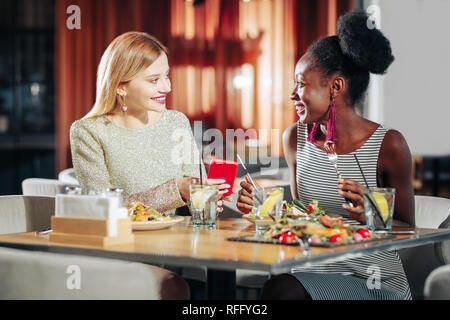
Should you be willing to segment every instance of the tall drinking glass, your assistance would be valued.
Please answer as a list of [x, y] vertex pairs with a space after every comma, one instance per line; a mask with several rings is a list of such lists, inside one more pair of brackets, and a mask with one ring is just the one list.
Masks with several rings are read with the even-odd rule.
[[189, 205], [190, 211], [192, 217], [192, 221], [194, 228], [201, 227], [203, 226], [208, 227], [215, 228], [217, 219], [217, 204], [219, 197], [219, 191], [218, 186], [194, 185], [190, 185], [190, 201]]
[[364, 191], [364, 205], [366, 220], [367, 228], [373, 231], [380, 230], [391, 230], [394, 210], [395, 198], [395, 188], [369, 188]]
[[261, 235], [271, 224], [275, 223], [274, 219], [276, 220], [281, 219], [282, 213], [282, 206], [284, 191], [283, 187], [270, 187], [257, 190], [253, 190], [253, 198], [254, 206], [253, 211], [254, 213], [255, 231], [257, 235]]

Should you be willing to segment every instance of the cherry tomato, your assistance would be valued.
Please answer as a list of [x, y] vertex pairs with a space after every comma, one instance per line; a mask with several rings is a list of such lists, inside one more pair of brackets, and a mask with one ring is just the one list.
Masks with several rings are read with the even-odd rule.
[[308, 206], [307, 208], [308, 210], [307, 214], [309, 215], [313, 213], [313, 207], [312, 206]]
[[290, 243], [295, 241], [295, 236], [292, 232], [288, 231], [290, 232], [283, 233], [281, 237], [280, 236], [280, 241], [283, 243]]
[[363, 238], [370, 238], [371, 236], [370, 231], [366, 229], [362, 228], [357, 231]]
[[331, 236], [329, 239], [330, 242], [337, 243], [341, 243], [343, 240], [342, 236], [338, 234]]

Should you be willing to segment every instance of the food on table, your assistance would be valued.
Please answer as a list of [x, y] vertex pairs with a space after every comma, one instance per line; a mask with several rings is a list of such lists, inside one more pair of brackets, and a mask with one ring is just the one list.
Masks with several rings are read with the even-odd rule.
[[329, 239], [330, 242], [335, 243], [342, 243], [343, 241], [343, 239], [341, 235], [340, 234], [336, 234], [332, 236]]
[[312, 244], [320, 244], [321, 242], [320, 238], [316, 236], [311, 236], [308, 240], [309, 243]]
[[159, 221], [167, 221], [172, 219], [164, 216], [153, 208], [149, 206], [147, 206], [141, 202], [134, 202], [127, 205], [129, 218], [134, 222], [138, 222]]
[[295, 236], [292, 232], [286, 232], [281, 235], [280, 240], [283, 243], [289, 243], [294, 242], [296, 241]]
[[[285, 214], [290, 218], [309, 217], [313, 218], [317, 218], [326, 215], [326, 213], [323, 207], [319, 206], [319, 202], [316, 200], [312, 201], [306, 206], [299, 200], [295, 199], [291, 204], [286, 203], [286, 201], [283, 202], [283, 214]], [[268, 209], [261, 209], [261, 217], [268, 220], [272, 220], [267, 214], [280, 199], [282, 196], [281, 191], [277, 190], [264, 202], [263, 206], [266, 205]], [[251, 219], [255, 219], [254, 208], [252, 211], [247, 214], [245, 218]], [[269, 199], [273, 196], [273, 197], [269, 203]]]
[[353, 240], [357, 241], [361, 241], [365, 238], [358, 232], [357, 232], [353, 234]]
[[340, 222], [339, 224], [335, 224], [331, 227], [326, 227], [323, 223], [318, 221], [304, 220], [297, 219], [297, 220], [287, 218], [287, 221], [282, 221], [269, 227], [264, 231], [263, 236], [268, 239], [276, 239], [283, 243], [292, 243], [296, 242], [296, 236], [306, 238], [310, 244], [343, 243], [352, 243], [372, 238], [372, 235], [369, 230], [352, 225]]
[[364, 228], [360, 228], [357, 232], [362, 238], [370, 238], [371, 236], [371, 235], [370, 231]]
[[325, 215], [326, 213], [323, 207], [319, 206], [319, 202], [317, 200], [311, 201], [306, 207], [300, 200], [296, 199], [291, 203], [293, 204], [285, 204], [285, 209], [288, 215], [290, 215], [293, 217], [319, 217]]
[[342, 217], [331, 217], [327, 215], [323, 216], [322, 216], [319, 218], [321, 223], [325, 226], [331, 228], [335, 226], [336, 225], [342, 225]]
[[[297, 242], [296, 237], [304, 237], [311, 245], [317, 245], [330, 243], [333, 244], [348, 244], [363, 241], [373, 237], [370, 231], [360, 226], [352, 225], [343, 222], [342, 217], [332, 217], [326, 214], [324, 209], [318, 206], [318, 200], [313, 203], [309, 203], [312, 210], [305, 206], [300, 201], [291, 205], [286, 205], [286, 210], [284, 211], [283, 218], [276, 223], [271, 225], [263, 232], [263, 236], [267, 239], [275, 239], [283, 243], [293, 243]], [[296, 214], [296, 210], [300, 211], [302, 214]], [[308, 211], [312, 212], [308, 215]], [[304, 218], [314, 216], [311, 218]]]

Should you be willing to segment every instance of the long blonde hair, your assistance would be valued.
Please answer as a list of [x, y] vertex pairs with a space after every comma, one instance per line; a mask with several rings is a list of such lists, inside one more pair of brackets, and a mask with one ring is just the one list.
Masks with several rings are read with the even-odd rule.
[[160, 43], [156, 38], [146, 33], [133, 31], [125, 33], [115, 38], [110, 44], [103, 54], [99, 64], [97, 72], [96, 91], [96, 100], [91, 110], [83, 118], [88, 118], [98, 116], [111, 112], [119, 101], [119, 97], [117, 93], [117, 89], [120, 83], [126, 83], [132, 80], [139, 72], [152, 64], [163, 52], [167, 54], [167, 48]]

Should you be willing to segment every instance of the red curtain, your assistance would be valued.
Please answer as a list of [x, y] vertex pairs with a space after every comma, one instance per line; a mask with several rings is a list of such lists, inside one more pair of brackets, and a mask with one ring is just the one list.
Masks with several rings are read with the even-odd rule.
[[239, 112], [235, 109], [239, 109], [239, 103], [230, 102], [236, 97], [230, 84], [232, 80], [232, 74], [251, 58], [253, 53], [252, 49], [244, 49], [242, 40], [239, 36], [239, 0], [208, 0], [204, 4], [193, 7], [192, 3], [182, 0], [172, 0], [171, 29], [171, 37], [169, 41], [169, 60], [171, 67], [173, 91], [169, 105], [184, 113], [191, 119], [204, 121], [207, 127], [215, 127], [225, 132], [225, 128], [234, 128], [240, 126]]
[[[230, 51], [226, 50], [226, 44], [227, 40], [235, 40], [239, 39], [239, 0], [221, 1], [219, 24], [217, 36], [217, 47], [215, 61], [216, 87], [218, 88], [217, 93], [215, 116], [215, 127], [224, 132], [228, 125], [230, 118], [227, 112], [228, 103], [227, 102], [228, 95], [226, 94], [227, 88], [227, 79], [226, 70], [231, 65], [237, 65], [236, 61], [240, 61], [240, 64], [243, 64], [242, 57], [243, 55], [235, 50]], [[240, 46], [235, 47], [240, 49]]]
[[[56, 46], [55, 80], [56, 92], [55, 102], [56, 126], [56, 166], [58, 171], [72, 166], [69, 141], [69, 134], [70, 126], [74, 121], [83, 117], [91, 108], [95, 100], [96, 80], [96, 72], [101, 56], [108, 45], [115, 37], [126, 31], [143, 31], [153, 34], [164, 43], [167, 43], [169, 37], [170, 11], [170, 1], [162, 0], [151, 1], [141, 0], [130, 0], [126, 1], [116, 0], [57, 0], [55, 11]], [[81, 29], [75, 29], [71, 30], [67, 28], [66, 21], [72, 14], [65, 12], [70, 5], [76, 5], [80, 8], [81, 16]]]
[[[199, 45], [183, 36], [173, 35], [173, 25], [180, 22], [170, 20], [179, 16], [174, 12], [180, 8], [172, 7], [176, 0], [128, 0], [57, 0], [55, 13], [56, 41], [55, 83], [56, 89], [55, 105], [56, 121], [56, 166], [58, 171], [72, 166], [69, 141], [70, 126], [74, 121], [83, 117], [91, 108], [95, 99], [96, 70], [101, 57], [108, 44], [119, 34], [129, 31], [143, 31], [152, 34], [169, 47], [171, 65], [209, 66], [214, 68], [214, 104], [194, 112], [196, 119], [210, 119], [214, 127], [221, 129], [242, 127], [239, 99], [230, 86], [230, 79], [234, 76], [229, 70], [230, 65], [237, 68], [244, 63], [256, 65], [259, 54], [258, 50], [251, 50], [245, 49], [249, 41], [257, 49], [259, 45], [259, 39], [244, 41], [239, 38], [239, 0], [208, 0], [195, 10], [195, 22], [201, 21], [197, 16], [204, 15], [204, 24], [217, 20], [214, 24], [213, 36], [204, 36]], [[295, 60], [299, 59], [309, 45], [320, 37], [334, 33], [337, 16], [353, 8], [353, 0], [296, 0], [293, 12], [295, 55]], [[81, 11], [81, 29], [68, 30], [66, 20], [72, 14], [65, 12], [70, 5], [78, 5]], [[196, 35], [203, 33], [201, 24], [193, 26]], [[184, 105], [177, 105], [176, 108], [192, 117]], [[258, 107], [258, 97], [255, 89], [254, 100], [254, 108]], [[194, 90], [202, 91], [199, 82], [194, 82]], [[277, 128], [284, 129], [286, 124], [282, 122]], [[258, 80], [255, 73], [255, 87]], [[173, 98], [169, 98], [169, 108]], [[182, 79], [173, 79], [182, 83]]]
[[297, 61], [305, 53], [309, 45], [310, 45], [320, 38], [325, 36], [334, 35], [336, 32], [337, 17], [353, 10], [354, 6], [354, 0], [297, 0], [295, 9], [297, 37]]

